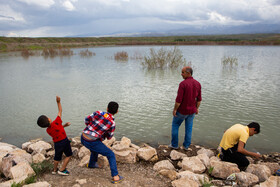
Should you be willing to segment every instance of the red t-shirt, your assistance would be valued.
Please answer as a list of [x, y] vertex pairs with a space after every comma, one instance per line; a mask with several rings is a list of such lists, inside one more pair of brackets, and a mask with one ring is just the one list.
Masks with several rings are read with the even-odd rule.
[[66, 138], [67, 136], [63, 126], [62, 125], [62, 121], [60, 117], [58, 115], [57, 117], [46, 130], [49, 135], [53, 138], [53, 142], [57, 142], [62, 140]]
[[201, 87], [200, 83], [191, 77], [188, 77], [179, 84], [179, 86], [176, 101], [178, 103], [180, 103], [180, 105], [177, 111], [181, 114], [184, 115], [188, 115], [193, 114], [197, 112], [196, 103], [197, 102], [202, 100], [201, 95]]

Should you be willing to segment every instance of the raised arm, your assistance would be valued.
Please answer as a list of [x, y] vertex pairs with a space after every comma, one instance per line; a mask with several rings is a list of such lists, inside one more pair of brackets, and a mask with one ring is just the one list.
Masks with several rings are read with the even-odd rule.
[[60, 101], [61, 100], [59, 96], [56, 96], [56, 100], [58, 108], [58, 114], [57, 114], [61, 119], [62, 115], [62, 107]]

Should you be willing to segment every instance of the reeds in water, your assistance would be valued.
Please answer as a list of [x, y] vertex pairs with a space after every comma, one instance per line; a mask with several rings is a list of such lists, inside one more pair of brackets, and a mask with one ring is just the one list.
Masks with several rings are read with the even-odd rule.
[[128, 61], [128, 53], [124, 51], [119, 52], [115, 53], [114, 58], [116, 61]]

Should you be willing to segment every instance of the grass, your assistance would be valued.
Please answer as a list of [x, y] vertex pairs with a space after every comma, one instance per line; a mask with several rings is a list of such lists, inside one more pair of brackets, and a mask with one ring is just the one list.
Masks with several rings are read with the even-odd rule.
[[238, 65], [238, 59], [235, 57], [225, 57], [225, 55], [222, 59], [222, 64], [224, 68], [227, 67], [234, 68], [232, 67], [237, 67]]
[[179, 66], [183, 66], [186, 64], [186, 60], [183, 58], [182, 51], [176, 47], [173, 47], [175, 48], [169, 50], [165, 48], [162, 47], [157, 51], [154, 50], [156, 49], [150, 48], [150, 56], [145, 56], [143, 61], [142, 64], [143, 67], [149, 69], [175, 69], [179, 67]]
[[36, 176], [40, 176], [45, 173], [50, 172], [53, 170], [53, 164], [52, 162], [48, 160], [44, 160], [43, 162], [39, 163], [32, 163], [31, 166], [36, 174]]
[[85, 38], [79, 37], [75, 38], [67, 37], [60, 38], [56, 37], [52, 37], [46, 38], [47, 37], [37, 38], [9, 37], [0, 37], [0, 52], [15, 51], [19, 51], [23, 49], [29, 49], [31, 50], [47, 48], [60, 48], [58, 47], [69, 48], [91, 46], [97, 46], [120, 45], [280, 45], [280, 34], [238, 34], [236, 35], [201, 35], [185, 36], [147, 37], [83, 37]]
[[128, 53], [124, 51], [120, 51], [122, 52], [118, 52], [114, 54], [114, 59], [117, 61], [128, 61]]
[[80, 51], [80, 53], [79, 53], [81, 57], [89, 57], [97, 55], [93, 52], [92, 52], [87, 49], [85, 50]]

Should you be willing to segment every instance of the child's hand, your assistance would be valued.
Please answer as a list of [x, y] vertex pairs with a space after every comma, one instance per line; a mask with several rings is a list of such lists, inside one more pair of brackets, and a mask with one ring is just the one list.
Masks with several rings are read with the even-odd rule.
[[56, 102], [59, 103], [61, 99], [59, 96], [56, 96]]
[[62, 126], [66, 127], [71, 125], [71, 123], [69, 122], [66, 123]]

